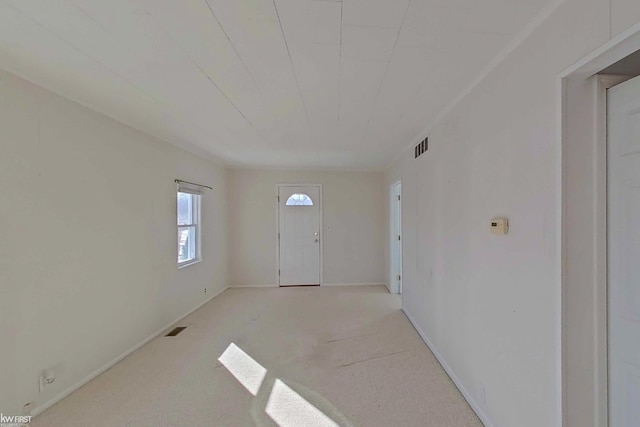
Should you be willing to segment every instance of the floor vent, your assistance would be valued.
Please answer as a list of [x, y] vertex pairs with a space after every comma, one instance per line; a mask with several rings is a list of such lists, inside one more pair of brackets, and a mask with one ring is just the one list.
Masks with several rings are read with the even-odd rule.
[[167, 334], [165, 336], [169, 337], [173, 337], [177, 335], [183, 331], [187, 327], [176, 327]]

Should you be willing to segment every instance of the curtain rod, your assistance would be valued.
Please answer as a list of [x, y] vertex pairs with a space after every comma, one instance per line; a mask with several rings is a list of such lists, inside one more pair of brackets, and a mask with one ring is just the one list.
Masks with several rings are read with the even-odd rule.
[[213, 188], [209, 186], [191, 182], [178, 179], [175, 179], [174, 182], [179, 183], [184, 183], [193, 185], [213, 190]]

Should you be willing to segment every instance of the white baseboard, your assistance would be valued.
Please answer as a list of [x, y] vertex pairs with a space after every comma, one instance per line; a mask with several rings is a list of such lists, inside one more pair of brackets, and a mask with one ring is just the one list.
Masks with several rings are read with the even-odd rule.
[[[332, 287], [355, 286], [384, 286], [388, 288], [387, 283], [334, 283], [328, 284], [330, 283], [325, 283], [320, 286], [327, 287]], [[263, 285], [232, 285], [228, 287], [230, 288], [267, 288], [280, 287], [279, 285], [271, 284], [267, 284]], [[287, 285], [282, 287], [288, 287]], [[295, 287], [294, 285], [289, 287]]]
[[489, 418], [465, 387], [457, 376], [441, 355], [433, 344], [407, 311], [403, 308], [402, 310], [420, 336], [432, 352], [440, 364], [449, 376], [461, 393], [465, 399], [480, 419], [485, 427], [494, 427], [494, 423]]
[[266, 284], [262, 285], [232, 285], [228, 287], [230, 288], [268, 288], [279, 287], [279, 285], [273, 284]]
[[228, 289], [227, 286], [186, 313], [155, 332], [114, 359], [71, 386], [48, 401], [34, 408], [31, 415], [34, 417], [40, 414], [86, 384], [99, 375], [105, 372], [109, 369], [140, 348], [165, 332], [174, 325], [185, 318]]
[[321, 286], [330, 287], [351, 286], [387, 286], [387, 284], [385, 283], [336, 283], [328, 284], [330, 283], [326, 283], [321, 285]]

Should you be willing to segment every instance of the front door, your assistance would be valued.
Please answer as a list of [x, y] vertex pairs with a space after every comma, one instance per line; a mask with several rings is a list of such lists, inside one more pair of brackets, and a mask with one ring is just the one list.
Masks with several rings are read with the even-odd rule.
[[608, 95], [608, 242], [609, 284], [608, 298], [609, 310], [608, 340], [609, 346], [609, 407], [610, 427], [625, 427], [640, 426], [640, 76], [610, 89]]
[[279, 237], [279, 264], [280, 286], [313, 285], [320, 285], [320, 219], [321, 207], [319, 186], [288, 186], [282, 185], [278, 187]]

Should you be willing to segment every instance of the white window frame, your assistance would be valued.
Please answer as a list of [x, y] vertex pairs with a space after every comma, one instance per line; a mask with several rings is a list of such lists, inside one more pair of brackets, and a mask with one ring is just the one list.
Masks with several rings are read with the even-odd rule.
[[[308, 195], [304, 193], [293, 193], [288, 199], [285, 204], [285, 206], [314, 206], [314, 202], [312, 198]], [[294, 200], [294, 196], [303, 196], [307, 198], [310, 203], [307, 204], [305, 199], [301, 200], [302, 203], [299, 204], [295, 203], [298, 200]], [[291, 201], [294, 203], [289, 204], [289, 201]]]
[[[176, 193], [176, 226], [177, 224], [176, 233], [176, 260], [178, 260], [179, 253], [180, 239], [179, 235], [181, 229], [187, 229], [193, 227], [195, 228], [195, 257], [191, 259], [181, 262], [177, 261], [178, 268], [183, 268], [198, 263], [202, 261], [201, 250], [201, 208], [202, 204], [201, 201], [202, 195], [178, 190]], [[193, 205], [192, 208], [193, 213], [192, 218], [192, 224], [178, 224], [178, 198], [180, 193], [191, 196]]]

